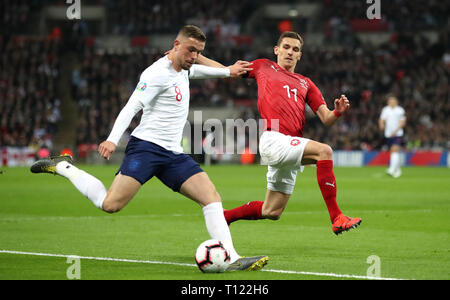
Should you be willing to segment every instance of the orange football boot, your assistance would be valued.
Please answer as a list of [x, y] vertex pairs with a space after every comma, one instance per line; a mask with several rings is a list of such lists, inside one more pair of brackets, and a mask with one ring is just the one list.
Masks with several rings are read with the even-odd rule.
[[340, 214], [340, 215], [336, 217], [332, 224], [332, 228], [333, 232], [337, 235], [343, 232], [344, 231], [348, 231], [351, 229], [355, 228], [359, 225], [360, 225], [362, 221], [361, 218], [353, 218]]

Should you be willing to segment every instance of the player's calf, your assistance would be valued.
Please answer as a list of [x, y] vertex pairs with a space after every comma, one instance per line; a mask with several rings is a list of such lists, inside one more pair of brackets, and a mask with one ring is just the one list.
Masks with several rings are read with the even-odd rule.
[[[268, 189], [266, 193], [266, 197], [263, 205], [262, 206], [262, 217], [272, 220], [279, 220], [287, 204], [291, 194], [287, 194], [282, 192]], [[293, 190], [293, 187], [287, 185], [283, 186], [283, 190]]]

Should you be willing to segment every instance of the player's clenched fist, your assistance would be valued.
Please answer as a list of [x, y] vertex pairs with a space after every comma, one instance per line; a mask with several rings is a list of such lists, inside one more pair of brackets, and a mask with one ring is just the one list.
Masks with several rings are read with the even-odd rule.
[[99, 154], [104, 158], [108, 160], [109, 160], [112, 154], [115, 150], [116, 146], [115, 144], [109, 141], [104, 141], [99, 145], [98, 150]]
[[253, 70], [253, 69], [249, 67], [253, 64], [252, 63], [245, 61], [238, 60], [235, 64], [228, 67], [230, 70], [230, 77], [239, 77], [247, 73], [248, 72]]

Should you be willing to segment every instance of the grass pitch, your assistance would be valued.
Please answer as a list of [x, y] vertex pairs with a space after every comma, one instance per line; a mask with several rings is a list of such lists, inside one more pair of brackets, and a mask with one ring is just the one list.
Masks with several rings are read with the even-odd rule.
[[[361, 227], [336, 237], [332, 232], [328, 213], [316, 181], [315, 168], [309, 166], [298, 177], [294, 193], [280, 221], [241, 221], [231, 224], [231, 230], [236, 250], [243, 256], [267, 255], [271, 258], [264, 272], [240, 272], [217, 274], [203, 274], [194, 266], [195, 247], [208, 238], [201, 209], [197, 204], [170, 190], [155, 178], [146, 184], [124, 210], [114, 215], [109, 215], [97, 209], [75, 189], [69, 181], [61, 177], [44, 174], [31, 174], [28, 168], [4, 168], [0, 178], [0, 279], [66, 279], [68, 270], [72, 265], [67, 259], [68, 254], [80, 256], [80, 279], [189, 279], [204, 280], [327, 279], [367, 278], [377, 269], [381, 278], [402, 279], [450, 279], [450, 243], [449, 239], [450, 173], [449, 168], [404, 168], [402, 177], [394, 179], [384, 174], [385, 168], [335, 168], [338, 188], [338, 203], [345, 214], [363, 219]], [[204, 167], [222, 197], [224, 208], [232, 208], [254, 200], [264, 200], [266, 167], [256, 166], [218, 166]], [[83, 165], [79, 167], [96, 176], [108, 187], [112, 181], [118, 166], [91, 166]]]

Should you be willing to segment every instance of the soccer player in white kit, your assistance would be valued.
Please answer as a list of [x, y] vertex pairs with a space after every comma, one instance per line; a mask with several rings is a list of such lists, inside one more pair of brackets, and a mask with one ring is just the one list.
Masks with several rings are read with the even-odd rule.
[[125, 152], [125, 157], [110, 188], [107, 190], [98, 179], [73, 165], [70, 156], [61, 156], [37, 161], [31, 168], [32, 173], [52, 173], [68, 178], [80, 192], [105, 212], [112, 213], [119, 211], [131, 200], [145, 182], [156, 176], [167, 186], [198, 203], [202, 208], [207, 229], [212, 239], [221, 240], [230, 253], [231, 263], [228, 271], [241, 270], [259, 270], [268, 262], [268, 256], [240, 257], [234, 249], [230, 232], [224, 216], [221, 199], [209, 177], [191, 157], [183, 153], [181, 145], [182, 134], [188, 114], [190, 93], [189, 88], [189, 79], [237, 77], [251, 70], [249, 62], [239, 61], [227, 68], [217, 68], [194, 64], [197, 60], [207, 59], [199, 54], [205, 48], [206, 36], [197, 26], [187, 25], [182, 28], [175, 39], [172, 50], [168, 54], [151, 65], [141, 74], [139, 83], [125, 106], [119, 114], [108, 139], [100, 144], [98, 150], [101, 156], [108, 160], [112, 155], [120, 138], [138, 111], [143, 110], [141, 121], [132, 133]]
[[382, 110], [379, 120], [379, 127], [384, 133], [386, 143], [390, 149], [390, 157], [389, 168], [387, 171], [388, 174], [395, 178], [401, 177], [401, 165], [400, 152], [403, 141], [404, 128], [406, 124], [406, 120], [405, 111], [402, 107], [398, 105], [398, 99], [394, 96], [390, 96], [388, 96], [387, 105]]

